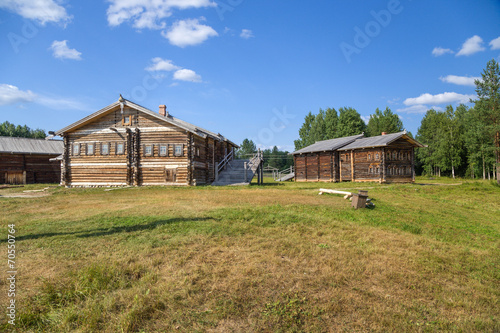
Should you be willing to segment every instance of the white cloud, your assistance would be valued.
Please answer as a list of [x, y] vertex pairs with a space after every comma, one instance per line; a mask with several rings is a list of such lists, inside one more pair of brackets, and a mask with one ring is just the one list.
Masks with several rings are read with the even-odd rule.
[[67, 40], [62, 40], [64, 41], [54, 41], [51, 46], [50, 48], [53, 52], [53, 56], [56, 58], [62, 59], [66, 59], [81, 60], [81, 52], [80, 52], [75, 49], [70, 49], [67, 45]]
[[58, 4], [53, 0], [0, 0], [0, 8], [7, 9], [27, 19], [35, 20], [39, 22], [43, 25], [48, 22], [68, 22], [71, 18], [63, 7]]
[[29, 90], [24, 91], [15, 86], [7, 84], [0, 84], [0, 106], [13, 104], [20, 103], [34, 103], [38, 104], [43, 105], [50, 108], [64, 110], [70, 109], [83, 110], [88, 110], [85, 106], [79, 102], [71, 99], [60, 98], [56, 97], [50, 97], [36, 94]]
[[461, 49], [460, 50], [456, 55], [457, 56], [461, 56], [463, 55], [468, 56], [478, 52], [483, 51], [486, 49], [482, 46], [483, 42], [482, 38], [476, 35], [475, 35], [464, 42]]
[[192, 70], [186, 69], [179, 69], [181, 70], [177, 70], [172, 77], [176, 80], [185, 81], [197, 82], [201, 82], [201, 76], [197, 74]]
[[362, 115], [360, 116], [362, 120], [363, 120], [365, 124], [369, 124], [368, 123], [370, 119], [370, 116], [364, 116]]
[[109, 26], [117, 26], [127, 21], [131, 21], [133, 26], [138, 29], [148, 28], [149, 29], [163, 29], [167, 26], [163, 19], [171, 16], [173, 8], [181, 10], [192, 8], [196, 8], [217, 7], [216, 3], [209, 0], [109, 0], [110, 4], [107, 10], [107, 15]]
[[458, 85], [473, 86], [475, 86], [474, 80], [481, 80], [481, 77], [469, 77], [461, 76], [449, 75], [445, 77], [440, 77], [441, 81]]
[[476, 98], [476, 95], [466, 95], [453, 92], [446, 92], [441, 94], [432, 95], [428, 93], [423, 94], [418, 97], [414, 98], [407, 98], [402, 104], [409, 106], [415, 105], [436, 104], [463, 103], [468, 103], [470, 99]]
[[493, 41], [490, 41], [489, 45], [491, 46], [491, 50], [495, 50], [500, 49], [500, 37], [496, 37], [498, 38], [491, 40]]
[[18, 87], [12, 85], [6, 84], [0, 84], [0, 105], [6, 105], [25, 102], [32, 102], [36, 95], [29, 90], [25, 91], [20, 90]]
[[451, 53], [452, 54], [454, 53], [451, 49], [438, 47], [435, 47], [432, 52], [432, 56], [433, 55], [437, 57], [437, 56], [441, 56], [447, 53]]
[[150, 71], [171, 71], [180, 69], [180, 67], [173, 65], [171, 60], [163, 59], [159, 57], [156, 57], [152, 59], [153, 64], [146, 68], [145, 69], [145, 70]]
[[[426, 113], [428, 110], [433, 109], [437, 111], [442, 111], [442, 108], [437, 106], [430, 106], [430, 107], [426, 105], [412, 105], [412, 106], [404, 108], [397, 109], [396, 112], [401, 113], [408, 113], [410, 114], [415, 113], [419, 114], [422, 113]], [[401, 119], [403, 118], [399, 116]]]
[[[189, 19], [185, 20], [181, 20], [174, 23], [170, 30], [166, 32], [162, 32], [163, 36], [168, 39], [171, 44], [176, 46], [183, 47], [194, 45], [202, 43], [210, 37], [217, 36], [219, 34], [211, 27], [206, 25], [200, 24], [199, 19]], [[202, 17], [201, 20], [205, 20]]]
[[240, 37], [244, 39], [248, 39], [254, 37], [253, 32], [251, 30], [247, 29], [243, 29], [241, 33], [240, 32]]

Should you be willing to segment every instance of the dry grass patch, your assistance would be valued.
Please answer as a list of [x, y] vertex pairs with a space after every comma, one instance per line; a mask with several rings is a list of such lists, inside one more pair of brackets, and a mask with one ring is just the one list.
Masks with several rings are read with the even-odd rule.
[[[474, 182], [456, 186], [380, 185], [370, 184], [369, 194], [377, 205], [374, 210], [352, 210], [340, 196], [317, 195], [318, 187], [355, 188], [361, 184], [299, 184], [238, 188], [133, 188], [104, 191], [100, 189], [54, 189], [51, 196], [41, 199], [0, 199], [1, 208], [10, 214], [1, 217], [3, 225], [14, 222], [18, 230], [16, 247], [19, 263], [18, 328], [23, 331], [46, 332], [83, 331], [122, 332], [206, 332], [259, 332], [416, 331], [494, 331], [499, 329], [500, 271], [499, 188], [491, 184]], [[1, 293], [0, 302], [5, 305], [6, 293]], [[1, 314], [2, 328], [9, 328]]]

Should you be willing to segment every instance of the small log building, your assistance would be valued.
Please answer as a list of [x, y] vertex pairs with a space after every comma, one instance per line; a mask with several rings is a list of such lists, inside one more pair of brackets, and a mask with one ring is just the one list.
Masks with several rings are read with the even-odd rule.
[[61, 167], [61, 186], [112, 186], [171, 185], [194, 185], [211, 184], [215, 178], [215, 165], [238, 146], [224, 137], [176, 118], [168, 113], [165, 105], [160, 105], [159, 112], [154, 112], [121, 97], [118, 101], [54, 133], [63, 137], [64, 145]]
[[415, 178], [414, 165], [414, 147], [425, 147], [404, 132], [389, 134], [366, 138], [363, 134], [347, 137], [321, 141], [292, 153], [294, 157], [295, 169], [295, 181], [310, 181], [337, 182], [346, 181], [387, 183], [392, 182], [413, 182]]
[[59, 161], [49, 161], [63, 153], [63, 142], [59, 140], [51, 140], [11, 137], [0, 137], [0, 184], [21, 184], [44, 183], [58, 183], [60, 179], [61, 170]]

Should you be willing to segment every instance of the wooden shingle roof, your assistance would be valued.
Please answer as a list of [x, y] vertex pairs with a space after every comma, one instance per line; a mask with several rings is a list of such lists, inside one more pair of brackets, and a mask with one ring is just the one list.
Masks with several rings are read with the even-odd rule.
[[32, 139], [30, 138], [8, 137], [4, 137], [0, 136], [0, 153], [19, 154], [29, 154], [58, 155], [63, 153], [64, 146], [63, 141], [59, 140]]

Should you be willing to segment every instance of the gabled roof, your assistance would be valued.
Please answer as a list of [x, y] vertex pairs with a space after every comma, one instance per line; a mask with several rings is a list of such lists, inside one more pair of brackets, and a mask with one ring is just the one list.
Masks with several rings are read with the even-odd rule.
[[407, 135], [407, 131], [403, 131], [403, 132], [388, 134], [377, 136], [365, 138], [361, 138], [339, 149], [339, 151], [343, 151], [347, 150], [367, 148], [386, 146], [397, 140], [401, 138], [407, 141], [411, 144], [416, 147], [424, 147], [424, 145]]
[[364, 134], [360, 134], [352, 136], [333, 139], [321, 141], [319, 141], [309, 146], [303, 148], [292, 153], [292, 155], [307, 153], [317, 152], [330, 151], [336, 150], [342, 147], [351, 143], [360, 138], [364, 137]]
[[31, 154], [54, 155], [58, 155], [63, 153], [64, 145], [62, 140], [55, 140], [33, 139], [29, 138], [9, 137], [0, 137], [0, 153], [6, 153]]
[[77, 129], [110, 112], [122, 104], [129, 107], [142, 112], [152, 117], [183, 129], [203, 138], [210, 137], [216, 140], [228, 142], [234, 146], [238, 147], [238, 146], [220, 134], [217, 134], [174, 117], [170, 115], [166, 116], [161, 115], [135, 103], [122, 98], [122, 102], [118, 101], [107, 106], [78, 121], [55, 132], [55, 135], [60, 135]]

